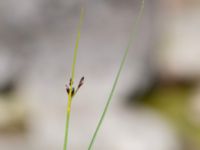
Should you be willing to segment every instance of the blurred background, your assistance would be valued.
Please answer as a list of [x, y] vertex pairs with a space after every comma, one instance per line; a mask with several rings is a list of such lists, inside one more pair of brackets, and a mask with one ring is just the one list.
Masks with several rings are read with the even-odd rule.
[[[128, 41], [134, 20], [138, 14], [141, 0], [19, 0], [5, 0], [0, 2], [0, 150], [61, 150], [63, 145], [65, 121], [65, 111], [67, 100], [67, 96], [64, 85], [69, 82], [73, 52], [81, 7], [85, 7], [86, 11], [79, 48], [75, 79], [77, 84], [82, 76], [85, 76], [85, 83], [74, 99], [70, 124], [69, 149], [76, 150], [86, 149], [109, 93], [123, 53]], [[106, 119], [96, 141], [94, 149], [99, 150], [200, 150], [200, 48], [199, 44], [200, 34], [200, 0], [146, 0], [144, 14], [134, 42], [131, 48], [128, 58]]]

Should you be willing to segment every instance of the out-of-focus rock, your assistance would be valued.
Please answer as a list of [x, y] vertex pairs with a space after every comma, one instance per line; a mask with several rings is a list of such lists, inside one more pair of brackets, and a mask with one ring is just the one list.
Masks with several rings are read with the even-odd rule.
[[165, 17], [161, 18], [163, 24], [160, 24], [164, 27], [162, 28], [163, 32], [161, 40], [162, 46], [157, 50], [157, 54], [155, 58], [157, 62], [158, 69], [162, 76], [169, 78], [169, 77], [190, 80], [198, 80], [200, 75], [200, 58], [199, 60], [200, 52], [200, 47], [199, 43], [200, 33], [200, 19], [196, 19], [200, 17], [200, 2], [195, 0], [191, 1], [189, 6], [187, 5], [188, 1], [183, 1], [177, 0], [179, 1], [168, 1], [164, 2], [166, 9], [172, 10], [167, 12], [169, 13], [165, 13]]
[[14, 102], [12, 98], [5, 97], [1, 96], [0, 99], [0, 134], [3, 133], [10, 133], [23, 132], [25, 131], [27, 127], [26, 128], [27, 115], [25, 109], [24, 103], [21, 102], [15, 99]]

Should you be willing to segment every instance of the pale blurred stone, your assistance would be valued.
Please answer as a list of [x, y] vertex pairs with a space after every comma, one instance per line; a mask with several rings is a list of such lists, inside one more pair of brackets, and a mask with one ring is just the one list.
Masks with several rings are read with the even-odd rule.
[[26, 128], [26, 120], [27, 118], [26, 113], [25, 109], [26, 110], [24, 103], [21, 102], [17, 100], [12, 100], [4, 97], [0, 97], [0, 134], [1, 132], [10, 133], [15, 133], [15, 131], [19, 132], [21, 131], [23, 132]]
[[[200, 19], [196, 19], [200, 17], [200, 5], [192, 5], [192, 7], [189, 5], [186, 10], [185, 6], [177, 10], [170, 10], [173, 12], [168, 12], [168, 15], [163, 16], [163, 38], [161, 38], [162, 46], [157, 51], [157, 55], [156, 59], [159, 70], [163, 76], [174, 77], [184, 79], [198, 79], [200, 75], [200, 58], [199, 60], [200, 52], [200, 46], [199, 42], [200, 34]], [[184, 5], [185, 3], [180, 1]]]

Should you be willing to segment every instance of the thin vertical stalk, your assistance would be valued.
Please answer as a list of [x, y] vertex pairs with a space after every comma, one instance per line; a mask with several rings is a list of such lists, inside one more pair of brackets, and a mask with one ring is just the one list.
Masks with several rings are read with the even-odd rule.
[[77, 34], [76, 42], [74, 52], [73, 62], [72, 67], [72, 75], [71, 73], [72, 84], [73, 84], [75, 76], [75, 67], [77, 59], [77, 55], [79, 44], [80, 39], [81, 31], [82, 26], [84, 17], [84, 10], [82, 7], [81, 12], [79, 24], [77, 31], [78, 31]]
[[71, 110], [72, 96], [73, 98], [72, 92], [73, 86], [75, 75], [75, 69], [77, 58], [77, 53], [79, 45], [80, 37], [81, 33], [81, 29], [83, 22], [84, 14], [84, 10], [82, 7], [81, 12], [79, 24], [77, 31], [78, 31], [77, 34], [76, 42], [74, 50], [73, 62], [72, 65], [71, 79], [70, 83], [71, 82], [69, 89], [68, 97], [68, 101], [66, 111], [66, 117], [65, 134], [64, 141], [63, 150], [67, 150], [68, 143], [69, 127], [70, 118]]
[[91, 150], [96, 139], [97, 133], [98, 135], [99, 130], [102, 125], [104, 119], [107, 112], [113, 96], [115, 90], [121, 73], [124, 65], [125, 63], [126, 57], [127, 59], [128, 52], [136, 34], [137, 28], [138, 30], [139, 23], [143, 13], [144, 9], [144, 0], [141, 0], [141, 5], [139, 14], [136, 19], [133, 29], [131, 34], [130, 39], [128, 43], [127, 48], [126, 48], [122, 59], [120, 65], [119, 69], [116, 76], [110, 93], [105, 106], [99, 121], [97, 125], [96, 129], [89, 144], [88, 149], [89, 150]]
[[64, 143], [63, 150], [67, 150], [68, 140], [69, 125], [70, 117], [71, 109], [70, 111], [71, 106], [71, 102], [70, 102], [71, 100], [71, 96], [68, 96], [68, 102], [66, 112], [66, 121], [65, 134]]

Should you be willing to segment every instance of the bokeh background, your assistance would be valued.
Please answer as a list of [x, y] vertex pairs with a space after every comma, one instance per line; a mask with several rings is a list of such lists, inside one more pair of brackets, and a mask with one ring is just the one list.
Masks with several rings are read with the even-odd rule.
[[[86, 11], [81, 37], [76, 70], [76, 85], [82, 76], [85, 76], [85, 83], [73, 101], [69, 140], [69, 149], [76, 150], [86, 149], [108, 96], [124, 50], [127, 44], [134, 20], [138, 14], [140, 6], [140, 0], [24, 0], [0, 0], [0, 150], [61, 150], [63, 144], [65, 120], [65, 111], [67, 100], [65, 85], [69, 81], [77, 28], [81, 7], [85, 7]], [[200, 34], [200, 0], [146, 0], [144, 14], [134, 42], [132, 46], [109, 111], [94, 147], [97, 150], [200, 150], [200, 48], [199, 44]]]

